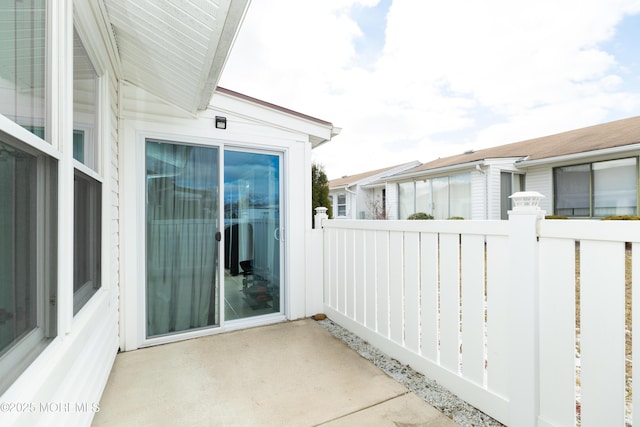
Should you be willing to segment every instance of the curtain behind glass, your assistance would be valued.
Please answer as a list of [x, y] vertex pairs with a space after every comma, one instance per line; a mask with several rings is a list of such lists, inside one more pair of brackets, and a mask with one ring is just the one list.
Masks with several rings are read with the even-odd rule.
[[415, 182], [416, 202], [416, 212], [423, 212], [432, 215], [432, 207], [431, 184], [430, 180], [424, 180]]
[[398, 207], [399, 211], [398, 213], [399, 219], [405, 219], [412, 214], [415, 213], [415, 186], [414, 182], [407, 182], [398, 184]]
[[460, 174], [451, 176], [449, 180], [450, 194], [450, 217], [459, 217], [469, 219], [471, 216], [471, 174], [467, 173], [468, 174]]
[[218, 254], [216, 235], [218, 224], [218, 148], [196, 147], [148, 140], [146, 157], [147, 169], [147, 337], [215, 325], [219, 322], [216, 306], [216, 271]]
[[433, 215], [435, 219], [445, 219], [449, 218], [449, 177], [442, 177], [432, 179], [433, 193]]
[[637, 202], [637, 167], [635, 158], [629, 158], [603, 162], [594, 163], [592, 167], [593, 171], [594, 199], [594, 216], [625, 215], [635, 215]]

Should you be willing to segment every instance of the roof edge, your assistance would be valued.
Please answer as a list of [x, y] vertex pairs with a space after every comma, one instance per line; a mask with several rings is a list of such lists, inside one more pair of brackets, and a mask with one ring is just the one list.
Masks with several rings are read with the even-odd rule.
[[585, 159], [596, 156], [603, 156], [622, 153], [628, 151], [635, 151], [640, 150], [640, 143], [624, 145], [602, 149], [569, 154], [559, 156], [542, 158], [538, 159], [516, 161], [516, 166], [521, 167], [528, 167], [541, 165], [545, 164], [556, 163], [572, 160], [578, 160]]
[[216, 92], [254, 103], [277, 111], [292, 115], [296, 117], [311, 121], [321, 125], [327, 126], [332, 128], [332, 136], [336, 136], [341, 132], [341, 128], [334, 127], [331, 122], [298, 112], [285, 107], [243, 94], [229, 89], [218, 86]]

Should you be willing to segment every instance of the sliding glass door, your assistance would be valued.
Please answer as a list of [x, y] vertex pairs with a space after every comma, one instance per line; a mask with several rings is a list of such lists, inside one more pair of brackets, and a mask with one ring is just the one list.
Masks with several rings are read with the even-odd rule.
[[157, 140], [146, 140], [146, 278], [147, 338], [218, 325], [220, 321], [219, 308], [218, 261], [219, 187], [219, 149], [215, 147], [192, 146]]
[[[281, 312], [281, 183], [280, 176], [282, 156], [277, 154], [226, 149], [223, 157], [219, 147], [191, 145], [169, 141], [146, 139], [146, 338], [152, 338], [220, 325], [221, 322]], [[221, 209], [221, 183], [223, 187], [223, 209]], [[221, 176], [221, 156], [224, 168]]]
[[281, 302], [281, 279], [280, 275], [281, 251], [281, 184], [280, 179], [281, 155], [273, 154], [225, 150], [224, 157], [224, 229], [225, 305], [224, 313], [226, 321], [280, 312]]

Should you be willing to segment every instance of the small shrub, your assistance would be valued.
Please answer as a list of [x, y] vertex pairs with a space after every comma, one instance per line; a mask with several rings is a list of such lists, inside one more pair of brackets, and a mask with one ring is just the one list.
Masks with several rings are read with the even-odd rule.
[[459, 216], [455, 216], [448, 218], [448, 220], [464, 220], [464, 218]]
[[624, 215], [615, 215], [613, 216], [609, 216], [601, 218], [601, 220], [640, 220], [640, 216]]
[[408, 220], [432, 220], [435, 218], [431, 215], [423, 212], [419, 212], [412, 214], [407, 217]]
[[559, 215], [548, 215], [544, 217], [546, 218], [544, 219], [568, 219], [568, 217], [567, 216]]

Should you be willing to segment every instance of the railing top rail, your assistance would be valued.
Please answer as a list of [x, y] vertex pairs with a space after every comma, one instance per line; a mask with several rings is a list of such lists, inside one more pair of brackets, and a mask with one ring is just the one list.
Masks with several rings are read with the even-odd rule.
[[627, 221], [621, 220], [617, 221], [587, 220], [545, 220], [540, 222], [539, 231], [539, 236], [545, 238], [555, 238], [579, 240], [613, 241], [626, 242], [640, 242], [640, 221]]
[[381, 231], [394, 231], [417, 232], [484, 235], [508, 235], [508, 221], [490, 220], [479, 221], [475, 220], [343, 220], [327, 220], [323, 222], [323, 227], [329, 229], [347, 229]]

